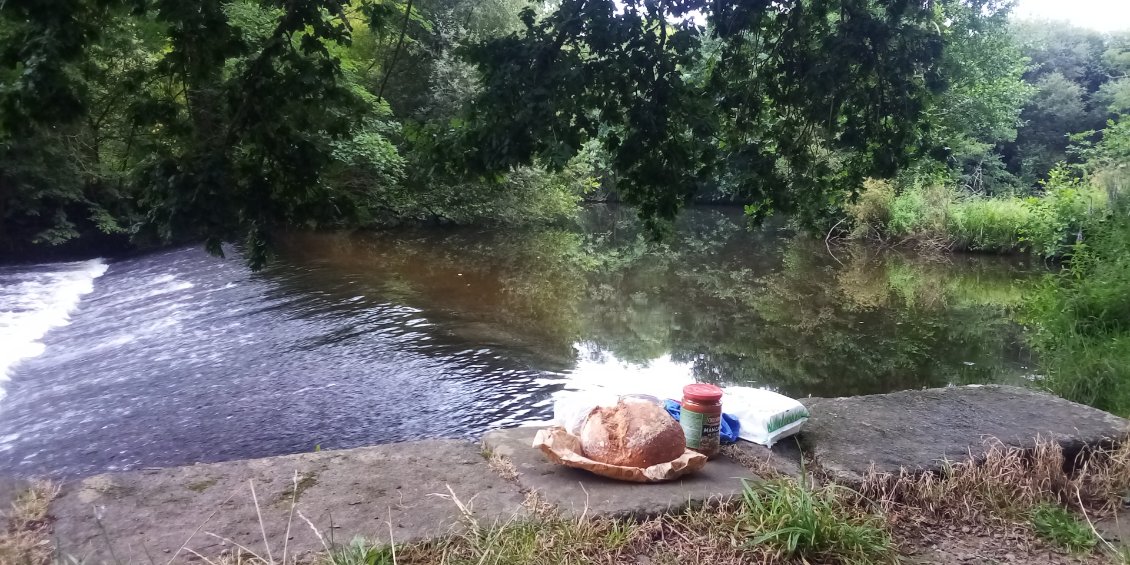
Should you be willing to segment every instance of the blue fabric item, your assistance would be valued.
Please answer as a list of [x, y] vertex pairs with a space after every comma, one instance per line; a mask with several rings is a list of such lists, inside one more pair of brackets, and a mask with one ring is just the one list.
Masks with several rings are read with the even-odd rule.
[[[740, 423], [736, 417], [730, 414], [723, 413], [720, 429], [720, 440], [722, 444], [730, 444], [738, 442], [740, 427]], [[679, 421], [681, 412], [681, 402], [669, 399], [665, 401], [665, 410], [677, 421]]]

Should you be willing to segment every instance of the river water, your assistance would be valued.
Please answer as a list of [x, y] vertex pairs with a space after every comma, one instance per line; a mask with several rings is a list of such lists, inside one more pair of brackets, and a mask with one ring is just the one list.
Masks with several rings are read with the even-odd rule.
[[490, 429], [550, 418], [554, 394], [567, 390], [607, 388], [626, 391], [675, 386], [694, 380], [767, 387], [795, 397], [856, 395], [961, 383], [1027, 382], [1034, 371], [1013, 318], [1019, 302], [1043, 267], [1015, 260], [970, 256], [923, 257], [907, 252], [859, 247], [831, 247], [771, 227], [750, 232], [734, 210], [703, 208], [685, 213], [673, 238], [662, 244], [650, 243], [624, 208], [598, 207], [587, 210], [578, 227], [521, 231], [431, 229], [383, 234], [308, 234], [283, 237], [277, 262], [258, 274], [248, 271], [233, 249], [225, 261], [188, 246], [126, 259], [0, 267], [0, 474], [79, 476], [105, 471], [216, 461], [438, 437], [474, 437]]

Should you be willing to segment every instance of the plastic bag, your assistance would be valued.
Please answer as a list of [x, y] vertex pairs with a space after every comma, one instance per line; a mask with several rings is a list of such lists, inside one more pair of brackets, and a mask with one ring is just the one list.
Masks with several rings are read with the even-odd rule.
[[614, 407], [619, 395], [602, 392], [574, 392], [559, 395], [554, 401], [553, 408], [554, 417], [552, 423], [565, 429], [568, 433], [579, 436], [585, 420], [592, 409], [598, 406]]
[[734, 415], [740, 423], [739, 437], [748, 441], [771, 447], [779, 440], [797, 433], [810, 416], [809, 412], [799, 401], [768, 390], [745, 387], [726, 387], [724, 391], [723, 406], [725, 411]]

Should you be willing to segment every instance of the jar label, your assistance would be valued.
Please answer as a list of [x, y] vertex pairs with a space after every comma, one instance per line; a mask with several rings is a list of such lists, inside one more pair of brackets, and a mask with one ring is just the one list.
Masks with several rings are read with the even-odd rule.
[[684, 432], [687, 447], [699, 451], [712, 452], [719, 447], [719, 436], [721, 420], [720, 415], [708, 415], [684, 409], [680, 413], [680, 424]]

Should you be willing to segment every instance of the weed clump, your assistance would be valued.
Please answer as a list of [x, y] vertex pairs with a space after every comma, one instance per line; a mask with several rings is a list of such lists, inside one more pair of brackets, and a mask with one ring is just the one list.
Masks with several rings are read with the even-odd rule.
[[968, 193], [939, 183], [919, 182], [898, 189], [891, 182], [870, 180], [854, 203], [845, 205], [845, 212], [854, 224], [850, 236], [859, 239], [869, 238], [900, 243], [910, 241], [923, 248], [939, 250], [963, 250], [994, 253], [1028, 252], [1046, 257], [1057, 257], [1070, 253], [1072, 246], [1099, 223], [1108, 208], [1106, 191], [1086, 184], [1075, 178], [1064, 167], [1053, 171], [1043, 185], [1041, 195], [1028, 197], [1010, 196], [987, 197]]
[[48, 482], [37, 482], [20, 494], [13, 503], [10, 510], [0, 514], [0, 527], [5, 527], [0, 532], [0, 563], [7, 565], [47, 565], [53, 557], [54, 548], [49, 538], [48, 510], [50, 502], [59, 494], [59, 486]]
[[1037, 535], [1059, 547], [1075, 552], [1088, 552], [1094, 549], [1098, 542], [1098, 538], [1089, 526], [1077, 519], [1071, 512], [1060, 506], [1048, 503], [1041, 503], [1032, 509], [1030, 516], [1030, 522]]
[[803, 482], [791, 480], [772, 480], [758, 483], [745, 482], [742, 509], [739, 515], [739, 526], [746, 535], [746, 543], [756, 547], [764, 544], [779, 558], [793, 558], [803, 562], [880, 563], [897, 562], [897, 553], [883, 518], [858, 504], [857, 493], [836, 484], [813, 488]]
[[395, 556], [390, 546], [381, 546], [368, 543], [361, 539], [357, 539], [347, 545], [332, 549], [327, 552], [323, 560], [325, 565], [395, 565]]

